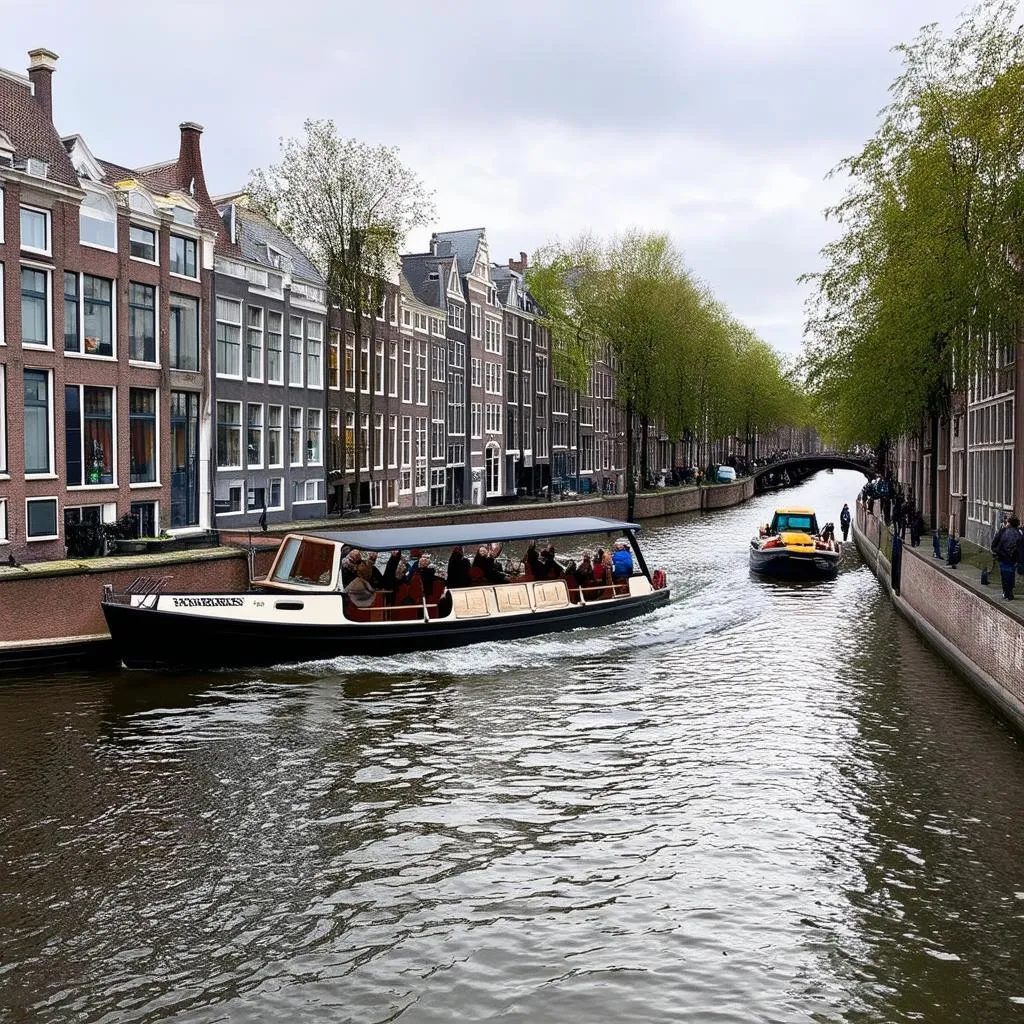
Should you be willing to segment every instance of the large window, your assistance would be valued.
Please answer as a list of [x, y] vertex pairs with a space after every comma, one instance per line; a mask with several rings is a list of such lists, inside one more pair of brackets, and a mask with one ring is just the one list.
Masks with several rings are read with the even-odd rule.
[[290, 317], [288, 383], [292, 386], [303, 386], [303, 322], [302, 317]]
[[500, 453], [497, 445], [488, 445], [485, 454], [485, 473], [487, 494], [492, 495], [500, 493]]
[[448, 306], [448, 324], [456, 330], [463, 331], [465, 327], [465, 309], [461, 304], [453, 303]]
[[116, 212], [113, 202], [105, 196], [94, 194], [87, 194], [80, 207], [80, 242], [85, 245], [116, 251], [117, 246], [116, 229]]
[[153, 229], [132, 225], [129, 230], [130, 240], [130, 254], [132, 258], [153, 263], [157, 263], [157, 235]]
[[485, 350], [491, 353], [500, 354], [502, 349], [501, 340], [501, 321], [487, 317], [485, 327], [486, 334], [485, 341]]
[[336, 330], [330, 331], [329, 354], [329, 385], [331, 389], [340, 390], [340, 332]]
[[131, 388], [129, 394], [130, 440], [130, 483], [154, 483], [157, 479], [157, 434], [156, 430], [157, 394], [155, 390], [143, 388]]
[[50, 377], [48, 371], [25, 369], [24, 374], [24, 425], [25, 471], [26, 475], [51, 474], [51, 420], [49, 400]]
[[250, 306], [247, 312], [247, 352], [246, 363], [248, 380], [260, 382], [263, 380], [263, 327], [264, 309]]
[[241, 452], [241, 402], [218, 401], [216, 405], [217, 409], [217, 468], [241, 468], [242, 463]]
[[479, 305], [475, 304], [471, 304], [471, 335], [473, 339], [480, 339], [482, 335], [481, 332], [481, 309]]
[[303, 458], [302, 445], [303, 423], [303, 412], [302, 408], [290, 407], [289, 412], [289, 463], [293, 466], [301, 466]]
[[249, 468], [261, 468], [263, 463], [263, 406], [259, 404], [249, 404], [247, 408], [247, 464]]
[[416, 379], [416, 405], [427, 405], [427, 385], [428, 363], [428, 341], [417, 341]]
[[22, 341], [24, 345], [49, 347], [51, 343], [49, 308], [49, 273], [43, 270], [22, 266], [21, 272]]
[[241, 340], [242, 304], [238, 301], [216, 297], [216, 359], [217, 375], [235, 378], [241, 378]]
[[113, 419], [114, 395], [112, 388], [67, 385], [65, 389], [65, 446], [66, 478], [68, 486], [100, 486], [114, 484], [114, 423]]
[[197, 242], [193, 239], [180, 237], [172, 234], [170, 238], [170, 273], [194, 279], [198, 277], [197, 268]]
[[321, 388], [323, 384], [323, 322], [314, 320], [308, 320], [306, 326], [307, 335], [306, 342], [306, 385], [311, 388]]
[[402, 346], [402, 394], [401, 398], [402, 402], [407, 404], [412, 402], [412, 365], [413, 361], [412, 344], [411, 340], [403, 339]]
[[307, 464], [312, 465], [322, 465], [322, 409], [307, 409], [307, 434], [306, 438], [307, 452]]
[[150, 363], [156, 363], [156, 288], [149, 285], [129, 283], [128, 290], [129, 322], [129, 359]]
[[171, 293], [170, 300], [170, 364], [172, 368], [191, 371], [199, 371], [199, 304], [197, 299]]
[[50, 215], [48, 211], [21, 206], [20, 216], [21, 250], [45, 255], [50, 255], [51, 244], [50, 221]]
[[267, 379], [268, 383], [283, 384], [283, 314], [275, 311], [267, 311]]
[[274, 468], [281, 467], [283, 463], [282, 432], [283, 428], [283, 410], [281, 406], [267, 406], [267, 466]]

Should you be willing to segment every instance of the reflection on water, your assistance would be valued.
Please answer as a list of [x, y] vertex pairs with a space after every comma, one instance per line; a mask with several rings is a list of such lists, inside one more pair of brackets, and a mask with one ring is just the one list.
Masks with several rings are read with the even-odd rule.
[[[1017, 951], [1024, 947], [1024, 860], [1015, 833], [1024, 813], [1024, 758], [1019, 743], [894, 613], [850, 545], [837, 581], [816, 585], [774, 583], [749, 575], [745, 545], [774, 502], [761, 498], [741, 509], [650, 524], [645, 532], [648, 563], [667, 567], [674, 592], [670, 607], [622, 626], [402, 658], [347, 659], [268, 671], [171, 676], [140, 673], [20, 681], [0, 687], [0, 935], [0, 1005], [17, 1021], [559, 1021], [1003, 1021], [1024, 1010]], [[860, 486], [857, 477], [837, 471], [785, 495], [834, 517]]]

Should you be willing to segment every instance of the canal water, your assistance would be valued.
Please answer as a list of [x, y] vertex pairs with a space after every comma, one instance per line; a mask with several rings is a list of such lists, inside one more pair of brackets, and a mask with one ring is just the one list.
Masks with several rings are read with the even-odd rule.
[[643, 533], [649, 564], [667, 568], [674, 593], [669, 609], [624, 626], [417, 657], [348, 660], [260, 672], [169, 677], [129, 672], [6, 682], [0, 689], [0, 1019], [13, 1022], [502, 1021], [515, 1022], [734, 1021], [974, 1022], [1024, 1020], [1024, 748], [896, 614], [850, 543], [837, 581], [810, 585], [763, 582], [747, 572], [747, 539], [778, 502], [811, 504], [832, 521], [862, 482], [838, 471], [733, 510], [649, 523]]

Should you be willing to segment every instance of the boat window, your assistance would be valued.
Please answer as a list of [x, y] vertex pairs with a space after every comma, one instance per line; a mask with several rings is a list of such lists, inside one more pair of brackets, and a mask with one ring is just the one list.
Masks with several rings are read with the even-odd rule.
[[778, 514], [776, 517], [775, 528], [775, 532], [780, 532], [788, 530], [795, 531], [812, 532], [816, 532], [816, 525], [813, 516], [796, 514]]
[[331, 582], [334, 558], [334, 545], [301, 538], [291, 537], [286, 540], [279, 556], [271, 579], [275, 582], [305, 585], [327, 585]]

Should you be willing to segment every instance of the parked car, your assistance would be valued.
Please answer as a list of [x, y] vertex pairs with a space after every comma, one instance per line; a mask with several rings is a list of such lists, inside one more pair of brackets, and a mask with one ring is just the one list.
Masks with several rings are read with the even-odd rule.
[[718, 466], [716, 472], [716, 482], [720, 483], [733, 482], [736, 480], [736, 470], [730, 466]]

